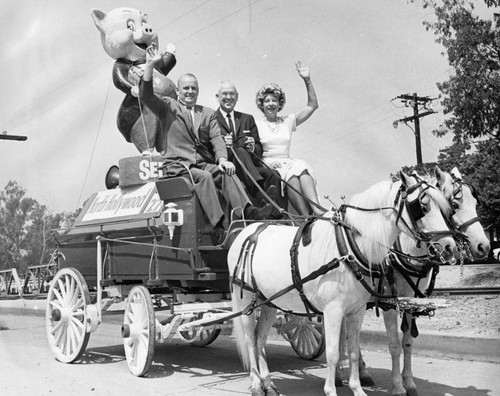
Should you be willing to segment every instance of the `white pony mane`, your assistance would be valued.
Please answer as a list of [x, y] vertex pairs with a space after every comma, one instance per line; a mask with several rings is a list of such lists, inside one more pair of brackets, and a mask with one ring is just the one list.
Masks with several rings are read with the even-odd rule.
[[444, 216], [450, 216], [452, 212], [452, 209], [448, 199], [451, 195], [453, 191], [453, 180], [448, 172], [443, 172], [445, 175], [445, 181], [444, 186], [442, 186], [443, 192], [437, 186], [437, 180], [435, 176], [432, 176], [427, 173], [423, 175], [417, 175], [420, 179], [424, 181], [431, 186], [436, 187], [427, 189], [426, 191], [442, 212]]
[[[389, 216], [394, 212], [390, 209], [370, 211], [366, 211], [348, 208], [346, 212], [346, 222], [361, 234], [363, 237], [361, 248], [369, 263], [381, 263], [383, 259], [387, 256], [389, 248], [392, 247], [395, 230], [387, 220]], [[396, 192], [402, 182], [391, 183], [390, 181], [382, 181], [370, 187], [363, 192], [353, 196], [350, 202], [351, 205], [367, 209], [377, 209], [387, 207], [393, 207]]]
[[[387, 209], [372, 211], [365, 211], [354, 209], [348, 209], [346, 213], [346, 222], [359, 232], [363, 237], [363, 246], [360, 246], [370, 263], [380, 263], [387, 255], [389, 249], [393, 244], [396, 234], [400, 232], [388, 223], [389, 216], [394, 213], [392, 209]], [[353, 196], [350, 202], [351, 205], [367, 209], [375, 209], [387, 207], [393, 207], [396, 194], [401, 185], [401, 181], [393, 183], [389, 181], [383, 181], [374, 185], [363, 192]], [[426, 192], [445, 216], [451, 215], [452, 211], [450, 203], [443, 194], [436, 186], [437, 182], [435, 178], [428, 175], [418, 176], [424, 181], [431, 186]]]

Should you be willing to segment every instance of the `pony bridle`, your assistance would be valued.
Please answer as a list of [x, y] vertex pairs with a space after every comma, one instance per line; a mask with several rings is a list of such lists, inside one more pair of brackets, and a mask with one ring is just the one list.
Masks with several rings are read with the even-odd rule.
[[450, 215], [450, 220], [454, 228], [463, 233], [468, 227], [476, 222], [479, 222], [480, 220], [478, 216], [472, 218], [466, 221], [461, 224], [459, 224], [453, 220], [454, 213], [453, 202], [455, 199], [460, 200], [463, 196], [463, 186], [466, 185], [470, 190], [473, 196], [476, 200], [478, 205], [481, 206], [480, 200], [475, 188], [470, 184], [465, 183], [460, 179], [453, 177], [453, 184], [454, 188], [449, 201], [452, 206], [453, 212], [451, 216]]
[[452, 218], [455, 214], [454, 201], [462, 199], [463, 195], [463, 189], [464, 185], [469, 188], [478, 205], [481, 205], [480, 200], [475, 188], [471, 184], [465, 183], [460, 179], [452, 175], [453, 181], [453, 190], [451, 195], [449, 198], [450, 205], [452, 206], [452, 214], [446, 219], [451, 229], [455, 231], [454, 237], [457, 243], [460, 253], [462, 263], [465, 257], [472, 259], [473, 257], [470, 247], [470, 243], [469, 239], [465, 233], [469, 226], [480, 221], [478, 216], [472, 218], [460, 224]]
[[[422, 242], [426, 242], [429, 257], [434, 257], [438, 256], [442, 262], [446, 262], [441, 253], [442, 249], [437, 248], [441, 247], [440, 243], [432, 240], [434, 236], [454, 235], [456, 232], [450, 229], [439, 231], [422, 231], [416, 222], [426, 215], [424, 210], [425, 200], [430, 198], [426, 191], [434, 187], [415, 175], [412, 175], [418, 183], [408, 188], [402, 184], [396, 196], [394, 203], [394, 208], [398, 207], [397, 211], [396, 226], [400, 220], [408, 230], [417, 243], [417, 247], [420, 247]], [[403, 210], [406, 209], [411, 223], [411, 228], [403, 217]], [[413, 200], [409, 201], [408, 197], [416, 191], [418, 189], [418, 196]]]

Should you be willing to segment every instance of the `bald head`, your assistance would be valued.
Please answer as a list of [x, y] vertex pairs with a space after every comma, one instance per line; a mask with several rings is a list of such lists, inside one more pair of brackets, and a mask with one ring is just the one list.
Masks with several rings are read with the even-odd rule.
[[190, 107], [196, 105], [197, 100], [199, 92], [198, 82], [196, 78], [193, 74], [188, 73], [181, 76], [178, 81], [177, 88], [178, 100], [185, 105]]
[[233, 111], [238, 99], [238, 95], [235, 84], [230, 81], [226, 80], [220, 82], [219, 87], [218, 94], [217, 92], [216, 97], [222, 110], [228, 113]]

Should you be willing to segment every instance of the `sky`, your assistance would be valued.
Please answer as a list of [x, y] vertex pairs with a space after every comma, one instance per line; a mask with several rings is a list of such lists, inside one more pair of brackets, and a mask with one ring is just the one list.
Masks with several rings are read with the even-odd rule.
[[[146, 1], [82, 0], [0, 0], [2, 35], [0, 50], [3, 66], [0, 75], [0, 132], [28, 136], [25, 142], [0, 140], [0, 190], [12, 179], [53, 213], [76, 210], [94, 192], [105, 190], [104, 181], [107, 170], [121, 158], [139, 155], [134, 145], [125, 141], [116, 126], [116, 115], [124, 94], [113, 85], [110, 75], [114, 61], [103, 50], [99, 34], [90, 15], [92, 7], [107, 11], [124, 6], [136, 8], [149, 14], [149, 21], [158, 32], [160, 50], [170, 42], [176, 45], [177, 64], [168, 76], [174, 81], [185, 72], [195, 73], [200, 83], [199, 104], [217, 109], [215, 95], [220, 81], [229, 79], [235, 82], [239, 92], [237, 110], [262, 117], [255, 105], [255, 93], [264, 83], [276, 82], [284, 89], [288, 99], [282, 115], [299, 111], [307, 102], [306, 90], [294, 67], [295, 60], [301, 60], [309, 65], [320, 107], [307, 122], [301, 125], [293, 136], [291, 154], [310, 163], [315, 171], [321, 197], [327, 195], [337, 205], [353, 194], [389, 177], [403, 166], [416, 164], [414, 132], [404, 123], [394, 130], [393, 121], [412, 115], [412, 110], [395, 97], [411, 93], [438, 99], [436, 83], [447, 80], [451, 72], [442, 48], [421, 23], [433, 19], [432, 11], [422, 8], [420, 1], [392, 0], [150, 0]], [[440, 100], [432, 102], [437, 113], [420, 119], [423, 162], [436, 161], [440, 149], [450, 145], [451, 137], [437, 138], [430, 132], [442, 124], [444, 117]]]

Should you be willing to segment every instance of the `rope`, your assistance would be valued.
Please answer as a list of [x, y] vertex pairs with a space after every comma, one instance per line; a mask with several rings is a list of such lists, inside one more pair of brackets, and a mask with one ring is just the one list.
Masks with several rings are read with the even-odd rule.
[[84, 179], [80, 193], [77, 203], [76, 209], [78, 209], [83, 193], [84, 188], [87, 180], [90, 168], [92, 162], [96, 147], [98, 138], [99, 137], [102, 125], [103, 117], [105, 112], [106, 106], [108, 100], [111, 83], [111, 79], [109, 79], [108, 82], [108, 88], [105, 99], [103, 108], [101, 114], [98, 130], [96, 136], [92, 150], [91, 156], [89, 161]]
[[[144, 136], [148, 150], [150, 154], [148, 155], [151, 159], [153, 155], [151, 151], [151, 147], [149, 145], [148, 137], [145, 123], [144, 118], [144, 116], [142, 108], [142, 102], [138, 96], [137, 98], [139, 106], [141, 122], [142, 123]], [[162, 134], [163, 134], [163, 128], [161, 120], [158, 119], [160, 126]]]

